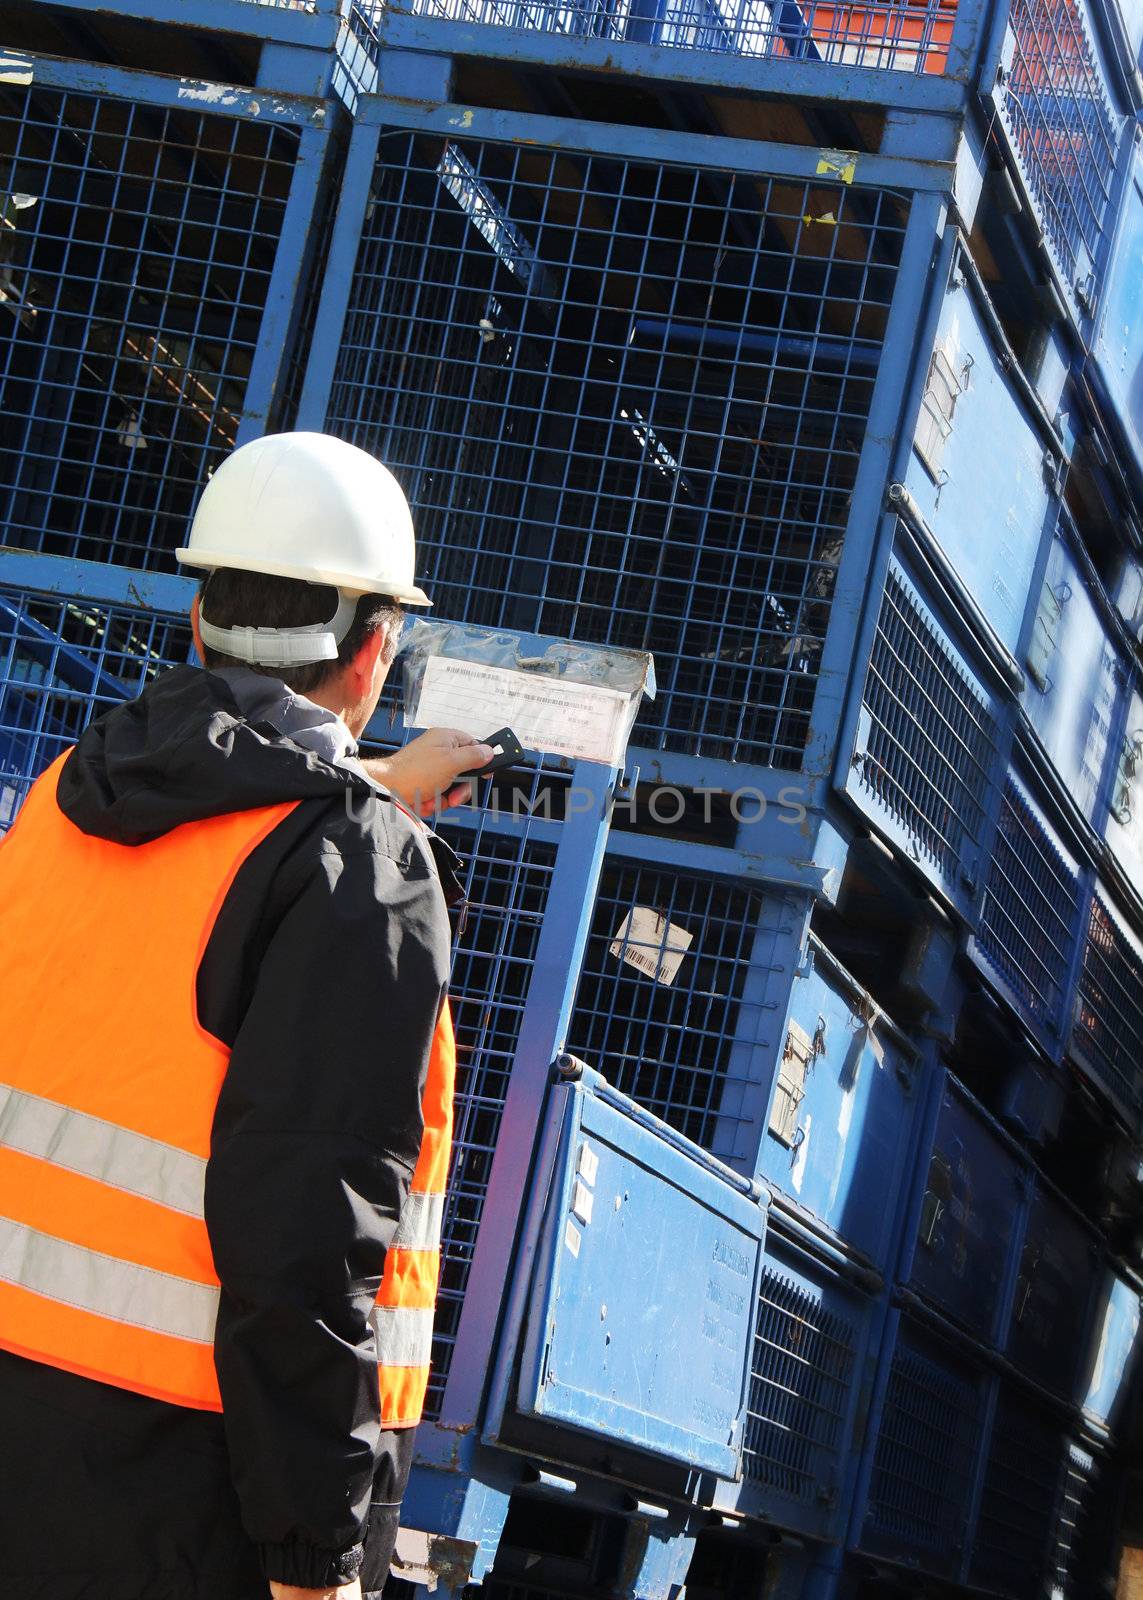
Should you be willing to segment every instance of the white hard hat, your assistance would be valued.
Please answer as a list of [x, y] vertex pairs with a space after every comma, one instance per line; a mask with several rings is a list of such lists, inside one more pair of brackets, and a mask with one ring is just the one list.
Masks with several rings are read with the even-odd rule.
[[414, 532], [408, 504], [396, 479], [374, 456], [343, 440], [311, 431], [268, 435], [241, 446], [220, 464], [200, 498], [187, 545], [175, 551], [178, 562], [202, 569], [228, 568], [264, 573], [337, 588], [344, 597], [373, 593], [390, 596], [407, 605], [427, 606], [432, 603], [414, 581]]

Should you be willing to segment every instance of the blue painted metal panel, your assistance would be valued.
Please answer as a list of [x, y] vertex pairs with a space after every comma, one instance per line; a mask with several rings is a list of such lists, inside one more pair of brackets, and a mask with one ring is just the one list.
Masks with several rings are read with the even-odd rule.
[[1008, 1265], [1023, 1203], [1023, 1168], [1013, 1153], [973, 1108], [966, 1095], [950, 1084], [944, 1090], [933, 1146], [909, 1282], [917, 1292], [948, 1313], [984, 1343], [995, 1338], [1005, 1288]]
[[913, 1055], [854, 982], [847, 986], [819, 952], [818, 964], [797, 974], [791, 990], [785, 1045], [777, 1066], [769, 1122], [758, 1167], [762, 1176], [884, 1270], [899, 1239], [901, 1190], [918, 1106]]
[[1143, 941], [1135, 934], [1101, 889], [1092, 895], [1068, 1052], [1097, 1090], [1110, 1100], [1133, 1130], [1138, 1129], [1143, 1111]]
[[1024, 709], [1076, 803], [1090, 821], [1099, 825], [1103, 818], [1105, 778], [1125, 667], [1096, 607], [1079, 566], [1062, 536], [1052, 542], [1036, 623], [1027, 654], [1028, 677], [1023, 698]]
[[983, 844], [994, 801], [1003, 732], [1003, 703], [983, 686], [923, 598], [900, 560], [894, 559], [888, 572], [865, 676], [853, 753], [845, 768], [845, 793], [953, 902], [971, 915], [974, 891], [984, 869]]
[[889, 1557], [934, 1574], [951, 1577], [959, 1575], [972, 1524], [989, 1412], [987, 1381], [979, 1369], [902, 1317], [897, 1319], [887, 1383], [876, 1433], [867, 1504], [858, 1543], [863, 1551]]
[[188, 80], [36, 60], [31, 83], [0, 86], [0, 139], [7, 154], [2, 275], [9, 334], [0, 359], [5, 429], [0, 445], [0, 539], [7, 544], [57, 554], [170, 566], [171, 550], [183, 540], [195, 495], [236, 439], [265, 428], [286, 353], [306, 233], [312, 224], [326, 135], [311, 101], [296, 105]]
[[[1046, 444], [1006, 372], [1006, 361], [995, 346], [969, 280], [954, 271], [946, 296], [905, 483], [928, 525], [1007, 650], [1017, 655], [1041, 542], [1056, 511], [1043, 468]], [[994, 460], [998, 439], [1004, 440], [1004, 471], [982, 471], [982, 464]]]
[[1136, 154], [1092, 345], [1091, 366], [1099, 389], [1134, 460], [1136, 478], [1143, 477], [1143, 154]]
[[1085, 1412], [1103, 1426], [1122, 1426], [1126, 1420], [1125, 1408], [1129, 1381], [1138, 1361], [1140, 1318], [1140, 1298], [1137, 1286], [1107, 1271], [1100, 1287], [1092, 1335], [1081, 1379], [1079, 1398]]
[[[788, 768], [801, 765], [852, 490], [904, 234], [907, 208], [894, 194], [851, 185], [815, 175], [785, 184], [766, 176], [767, 147], [755, 147], [749, 176], [718, 164], [734, 142], [636, 137], [637, 131], [453, 110], [460, 123], [392, 104], [373, 107], [387, 121], [367, 215], [343, 207], [334, 253], [357, 252], [350, 290], [330, 282], [319, 328], [341, 345], [329, 397], [308, 385], [303, 412], [391, 461], [414, 502], [427, 581], [442, 609], [466, 620], [649, 648], [655, 652], [661, 693], [641, 711], [634, 742]], [[368, 183], [353, 166], [371, 155], [364, 139], [352, 153], [349, 178], [364, 209]], [[710, 156], [710, 167], [663, 159], [674, 146]], [[559, 128], [567, 143], [547, 144], [539, 136]], [[802, 219], [829, 214], [817, 230]]]
[[1059, 1051], [1083, 904], [1083, 892], [1078, 865], [1044, 814], [1012, 772], [1007, 780], [989, 873], [979, 932], [969, 943], [969, 953], [994, 986], [1051, 1051]]
[[732, 1479], [740, 1472], [750, 1335], [766, 1220], [765, 1202], [750, 1195], [742, 1179], [731, 1184], [672, 1138], [632, 1114], [588, 1074], [582, 1082], [555, 1090], [547, 1115], [562, 1123], [560, 1149], [547, 1188], [548, 1197], [516, 1393], [520, 1411]]
[[1072, 1400], [1098, 1262], [1091, 1235], [1059, 1202], [1038, 1188], [1029, 1209], [1006, 1353], [1018, 1369], [1066, 1400]]

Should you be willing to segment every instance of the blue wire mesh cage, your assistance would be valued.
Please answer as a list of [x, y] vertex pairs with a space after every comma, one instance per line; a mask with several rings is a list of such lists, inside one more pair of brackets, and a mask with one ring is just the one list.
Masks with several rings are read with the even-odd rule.
[[48, 597], [0, 587], [0, 829], [7, 829], [34, 779], [75, 740], [91, 718], [121, 702], [135, 698], [160, 669], [187, 660], [192, 645], [186, 621], [127, 607], [113, 607], [82, 599]]
[[1010, 775], [1006, 784], [998, 831], [994, 842], [981, 924], [975, 943], [976, 952], [1008, 998], [1024, 1016], [1054, 1037], [1059, 1034], [1080, 915], [1080, 883], [1077, 869], [1021, 785]]
[[[769, 999], [758, 986], [770, 969], [770, 954], [787, 931], [780, 900], [735, 881], [609, 858], [604, 867], [569, 1032], [569, 1048], [592, 1063], [616, 1087], [700, 1145], [729, 1157], [742, 1120], [731, 1108], [735, 1091], [755, 1076], [757, 1048], [774, 1026]], [[690, 940], [675, 967], [673, 956], [685, 936]], [[643, 924], [629, 920], [637, 908], [647, 913]]]
[[[410, 9], [413, 15], [556, 34], [571, 38], [624, 41], [765, 59], [822, 62], [917, 73], [945, 70], [956, 12], [956, 0], [830, 0], [802, 5], [790, 0], [772, 6], [762, 0], [415, 0]], [[375, 41], [382, 5], [376, 0], [354, 0], [354, 28], [362, 40]]]
[[413, 500], [425, 579], [442, 613], [461, 620], [654, 651], [660, 697], [644, 707], [635, 741], [792, 769], [801, 765], [835, 578], [906, 223], [906, 203], [893, 193], [500, 142], [384, 131], [352, 281], [325, 424], [391, 463]]
[[972, 1550], [970, 1578], [976, 1586], [1021, 1600], [1039, 1600], [1044, 1593], [1053, 1535], [1061, 1505], [1066, 1447], [1060, 1420], [1005, 1384], [1001, 1386], [994, 1418], [980, 1508]]
[[1114, 223], [1112, 201], [1123, 122], [1111, 103], [1081, 0], [1014, 0], [1009, 14], [1013, 54], [999, 97], [1000, 106], [1047, 239], [1068, 288], [1089, 303], [1094, 287], [1093, 273], [1102, 263], [1104, 236]]
[[898, 563], [891, 563], [866, 676], [857, 748], [846, 787], [862, 808], [885, 822], [921, 868], [957, 898], [978, 873], [982, 838], [996, 778], [999, 731], [996, 711]]
[[[0, 314], [7, 336], [0, 359], [0, 525], [5, 543], [52, 553], [145, 566], [164, 564], [184, 537], [194, 498], [213, 468], [236, 442], [299, 150], [300, 130], [285, 123], [38, 84], [0, 87]], [[118, 74], [128, 94], [131, 75]]]
[[902, 1322], [898, 1332], [876, 1444], [862, 1547], [902, 1556], [922, 1569], [941, 1575], [956, 1572], [966, 1540], [983, 1418], [983, 1393], [979, 1376], [941, 1347]]
[[801, 1259], [798, 1269], [785, 1260], [775, 1238], [771, 1236], [759, 1291], [744, 1442], [744, 1488], [738, 1507], [790, 1528], [820, 1535], [834, 1531], [835, 1518], [849, 1509], [841, 1505], [857, 1380], [864, 1341], [863, 1319], [869, 1311], [827, 1271]]
[[1070, 1044], [1071, 1054], [1086, 1070], [1092, 1081], [1121, 1108], [1135, 1126], [1143, 1112], [1143, 947], [1098, 889], [1092, 899]]

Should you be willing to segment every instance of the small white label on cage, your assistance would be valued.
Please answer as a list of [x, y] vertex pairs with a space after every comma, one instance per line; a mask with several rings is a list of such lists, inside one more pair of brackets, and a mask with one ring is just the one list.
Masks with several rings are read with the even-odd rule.
[[677, 925], [668, 922], [662, 913], [635, 905], [625, 917], [610, 946], [610, 955], [631, 965], [644, 974], [665, 985], [672, 985], [677, 975], [682, 961], [693, 940], [692, 933]]
[[565, 1235], [565, 1245], [575, 1258], [579, 1257], [581, 1241], [581, 1235], [574, 1221], [570, 1218], [566, 1222]]
[[587, 1185], [594, 1186], [599, 1166], [599, 1158], [587, 1141], [581, 1145], [577, 1169]]
[[584, 1183], [577, 1179], [575, 1184], [572, 1209], [574, 1214], [585, 1226], [591, 1223], [593, 1211], [594, 1197], [591, 1191]]
[[410, 726], [455, 728], [480, 738], [501, 727], [510, 727], [525, 749], [611, 765], [621, 765], [625, 749], [624, 724], [631, 697], [623, 691], [437, 655], [428, 659], [417, 700], [409, 716]]

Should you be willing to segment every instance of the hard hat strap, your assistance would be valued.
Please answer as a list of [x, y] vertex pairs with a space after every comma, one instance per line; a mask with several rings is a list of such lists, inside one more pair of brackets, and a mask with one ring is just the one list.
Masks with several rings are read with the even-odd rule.
[[339, 646], [347, 635], [355, 619], [359, 596], [339, 593], [339, 605], [329, 621], [290, 628], [246, 627], [221, 628], [208, 622], [200, 609], [199, 626], [203, 644], [213, 650], [238, 660], [261, 666], [294, 667], [337, 658]]

